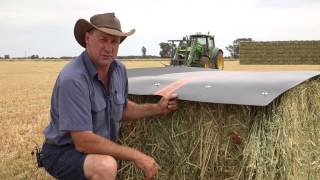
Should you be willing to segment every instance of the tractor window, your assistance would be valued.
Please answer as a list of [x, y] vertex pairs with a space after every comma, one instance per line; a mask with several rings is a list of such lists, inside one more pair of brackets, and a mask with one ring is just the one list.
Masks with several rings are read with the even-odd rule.
[[209, 39], [209, 48], [214, 48], [214, 40], [213, 39]]
[[206, 38], [204, 37], [199, 37], [198, 39], [197, 37], [197, 42], [202, 45], [206, 45], [207, 41], [206, 43]]

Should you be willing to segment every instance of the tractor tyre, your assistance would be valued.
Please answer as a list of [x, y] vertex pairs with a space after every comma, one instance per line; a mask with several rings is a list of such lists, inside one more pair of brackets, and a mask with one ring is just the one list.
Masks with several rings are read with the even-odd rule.
[[201, 67], [208, 68], [210, 67], [210, 62], [209, 57], [205, 56], [202, 56], [200, 59], [200, 63]]

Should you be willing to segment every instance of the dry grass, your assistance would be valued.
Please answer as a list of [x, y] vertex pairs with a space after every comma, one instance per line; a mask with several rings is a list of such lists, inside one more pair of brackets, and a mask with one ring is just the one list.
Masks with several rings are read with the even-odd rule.
[[30, 153], [35, 144], [35, 142], [41, 145], [43, 140], [42, 131], [43, 129], [48, 123], [49, 102], [53, 84], [57, 76], [57, 72], [61, 69], [65, 62], [0, 62], [0, 82], [1, 86], [0, 91], [0, 125], [1, 129], [0, 134], [0, 142], [2, 145], [0, 152], [1, 165], [0, 163], [0, 179], [50, 179], [41, 171], [36, 171], [36, 167]]
[[[1, 146], [0, 153], [0, 179], [52, 179], [42, 170], [37, 170], [30, 153], [34, 146], [35, 142], [41, 145], [43, 138], [42, 132], [44, 127], [48, 124], [49, 120], [49, 114], [48, 116], [52, 88], [58, 73], [68, 61], [15, 61], [11, 62], [3, 61], [0, 64], [0, 125], [1, 129], [0, 134], [0, 142]], [[296, 66], [254, 66], [248, 65], [244, 66], [240, 66], [238, 61], [226, 62], [225, 69], [228, 70], [280, 70], [279, 68], [286, 70], [320, 70], [320, 66], [306, 66], [302, 65]], [[157, 61], [153, 62], [145, 61], [126, 61], [125, 63], [129, 68], [138, 67], [159, 67], [164, 65], [161, 63], [168, 63], [168, 61]], [[203, 161], [203, 167], [207, 163]], [[204, 154], [209, 152], [203, 152]]]
[[[122, 131], [122, 137], [123, 143], [139, 149], [156, 158], [161, 168], [158, 179], [239, 179], [243, 180], [252, 179], [256, 180], [275, 179], [320, 179], [320, 112], [320, 78], [302, 84], [287, 92], [268, 106], [264, 107], [259, 107], [239, 105], [233, 105], [180, 101], [179, 110], [166, 117], [149, 118], [144, 121], [137, 122], [133, 131], [129, 131], [124, 125]], [[120, 179], [142, 179], [143, 174], [130, 163], [124, 161], [121, 167]], [[154, 96], [132, 96], [136, 101], [141, 102], [156, 101]]]

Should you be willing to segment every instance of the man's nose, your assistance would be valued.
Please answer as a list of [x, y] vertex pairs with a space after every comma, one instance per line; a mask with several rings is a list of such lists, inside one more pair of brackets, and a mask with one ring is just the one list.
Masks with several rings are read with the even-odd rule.
[[112, 44], [109, 42], [105, 42], [104, 45], [104, 51], [108, 52], [112, 52]]
[[110, 41], [106, 41], [103, 43], [103, 47], [104, 51], [111, 52], [113, 47], [112, 43]]

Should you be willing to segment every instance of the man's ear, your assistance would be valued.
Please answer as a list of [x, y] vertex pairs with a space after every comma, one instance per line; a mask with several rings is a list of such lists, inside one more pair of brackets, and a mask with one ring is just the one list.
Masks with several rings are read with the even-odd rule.
[[85, 41], [86, 45], [87, 45], [91, 34], [88, 32], [86, 32], [85, 35]]

